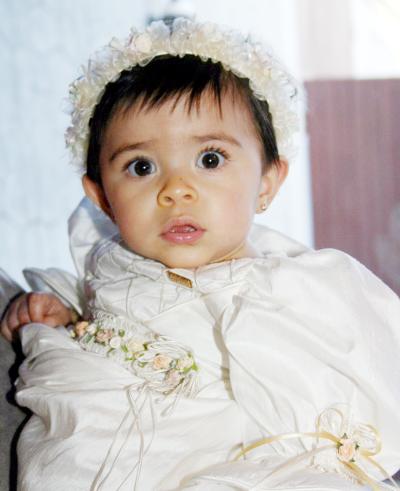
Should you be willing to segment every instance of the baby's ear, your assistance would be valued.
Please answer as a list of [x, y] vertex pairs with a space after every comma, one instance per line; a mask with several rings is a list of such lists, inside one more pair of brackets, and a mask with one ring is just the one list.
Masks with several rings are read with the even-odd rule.
[[278, 162], [270, 167], [263, 175], [261, 179], [260, 196], [268, 197], [268, 201], [271, 202], [275, 196], [288, 175], [289, 168], [288, 161], [284, 158], [280, 158]]
[[82, 178], [82, 183], [86, 196], [96, 205], [107, 215], [114, 221], [114, 217], [110, 206], [103, 189], [102, 186], [91, 179], [85, 174]]

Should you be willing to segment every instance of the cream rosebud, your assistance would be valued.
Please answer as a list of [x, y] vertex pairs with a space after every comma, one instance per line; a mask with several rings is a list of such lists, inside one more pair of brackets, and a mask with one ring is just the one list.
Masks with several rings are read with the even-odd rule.
[[177, 369], [180, 370], [184, 370], [191, 367], [193, 364], [193, 360], [191, 357], [187, 356], [186, 356], [182, 358], [180, 358], [177, 362]]
[[159, 354], [157, 355], [156, 355], [153, 361], [153, 368], [156, 370], [169, 368], [172, 358], [165, 355]]
[[337, 450], [338, 458], [343, 462], [349, 462], [353, 461], [356, 453], [357, 448], [357, 444], [356, 443], [353, 439], [348, 438], [344, 438], [340, 440], [339, 445]]
[[135, 39], [134, 43], [137, 50], [143, 53], [147, 53], [150, 52], [152, 45], [152, 41], [150, 37], [147, 33], [142, 33]]
[[177, 386], [182, 379], [182, 376], [178, 371], [174, 370], [170, 370], [167, 375], [166, 380], [166, 382], [170, 385], [174, 387]]
[[142, 341], [136, 338], [131, 338], [126, 344], [128, 351], [133, 353], [142, 351], [145, 349], [144, 345]]
[[91, 334], [91, 335], [95, 334], [97, 329], [96, 325], [92, 323], [93, 324], [89, 324], [89, 326], [87, 328], [87, 333]]
[[115, 336], [111, 338], [109, 343], [110, 347], [116, 349], [120, 347], [121, 345], [121, 338], [119, 336]]
[[110, 329], [101, 329], [97, 332], [96, 336], [96, 340], [97, 342], [107, 344], [109, 340], [113, 337], [113, 331]]
[[76, 323], [74, 330], [77, 336], [80, 337], [84, 335], [86, 331], [89, 324], [87, 321], [81, 321]]

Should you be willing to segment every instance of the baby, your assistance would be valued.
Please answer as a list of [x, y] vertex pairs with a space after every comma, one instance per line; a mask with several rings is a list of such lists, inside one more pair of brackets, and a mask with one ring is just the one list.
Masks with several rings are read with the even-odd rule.
[[300, 89], [275, 59], [259, 45], [216, 26], [179, 19], [170, 28], [158, 21], [142, 32], [133, 31], [125, 43], [115, 39], [72, 86], [72, 123], [66, 139], [80, 165], [85, 160], [83, 186], [87, 197], [70, 218], [71, 249], [78, 273], [78, 280], [55, 270], [28, 270], [30, 284], [48, 292], [19, 295], [3, 316], [2, 333], [9, 338], [19, 330], [26, 358], [19, 374], [17, 400], [34, 412], [19, 441], [20, 490], [117, 490], [328, 490], [393, 489], [383, 482], [400, 467], [399, 301], [395, 294], [355, 259], [334, 249], [314, 251], [266, 227], [252, 225], [254, 214], [265, 211], [287, 176], [290, 144], [296, 129], [296, 99]]

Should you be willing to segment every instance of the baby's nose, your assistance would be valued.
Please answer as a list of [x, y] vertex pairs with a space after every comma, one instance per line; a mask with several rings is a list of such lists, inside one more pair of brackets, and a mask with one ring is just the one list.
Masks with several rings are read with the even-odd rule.
[[168, 181], [160, 192], [158, 196], [158, 201], [161, 206], [171, 206], [175, 204], [181, 203], [185, 203], [189, 204], [197, 200], [198, 196], [194, 188], [187, 184], [182, 177], [174, 177], [168, 180]]

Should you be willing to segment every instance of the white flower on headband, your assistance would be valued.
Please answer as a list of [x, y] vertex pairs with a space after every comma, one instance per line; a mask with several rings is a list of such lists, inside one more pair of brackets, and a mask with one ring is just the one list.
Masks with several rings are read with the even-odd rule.
[[123, 70], [129, 69], [136, 65], [145, 65], [158, 56], [168, 54], [175, 56], [195, 55], [206, 61], [220, 62], [224, 68], [239, 76], [249, 80], [251, 90], [258, 99], [268, 101], [280, 155], [290, 157], [294, 152], [294, 136], [299, 130], [298, 100], [302, 89], [295, 80], [264, 46], [244, 37], [236, 31], [221, 28], [213, 23], [200, 23], [184, 18], [177, 18], [170, 29], [163, 21], [154, 21], [143, 32], [132, 29], [129, 37], [122, 41], [115, 38], [89, 61], [82, 76], [70, 85], [70, 100], [72, 104], [71, 117], [71, 126], [67, 129], [65, 137], [67, 146], [71, 149], [74, 161], [83, 171], [89, 138], [89, 122], [96, 104], [99, 102], [107, 84], [117, 80]]

